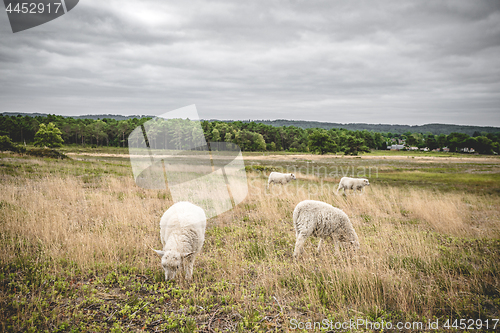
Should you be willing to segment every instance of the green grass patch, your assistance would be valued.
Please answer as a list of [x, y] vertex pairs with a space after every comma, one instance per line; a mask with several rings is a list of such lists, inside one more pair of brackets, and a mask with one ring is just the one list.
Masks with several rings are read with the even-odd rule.
[[467, 173], [437, 172], [426, 170], [426, 172], [417, 171], [391, 172], [379, 172], [378, 177], [370, 179], [372, 183], [381, 183], [394, 186], [411, 186], [430, 187], [434, 189], [451, 190], [466, 190], [483, 193], [497, 193], [500, 189], [500, 173], [483, 173], [479, 174]]

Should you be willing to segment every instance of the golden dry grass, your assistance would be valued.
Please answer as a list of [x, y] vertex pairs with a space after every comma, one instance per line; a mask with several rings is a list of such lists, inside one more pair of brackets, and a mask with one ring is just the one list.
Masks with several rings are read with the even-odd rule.
[[[246, 200], [235, 209], [209, 220], [205, 245], [195, 264], [193, 283], [178, 281], [179, 288], [195, 288], [190, 302], [206, 309], [206, 296], [216, 304], [229, 304], [242, 316], [257, 310], [255, 322], [259, 323], [266, 313], [279, 314], [274, 322], [285, 327], [291, 318], [313, 319], [391, 316], [406, 319], [449, 315], [490, 316], [499, 312], [494, 302], [500, 292], [498, 271], [500, 227], [500, 197], [468, 193], [439, 193], [429, 189], [411, 189], [370, 186], [363, 195], [335, 195], [336, 184], [314, 176], [299, 175], [299, 180], [284, 186], [275, 185], [266, 191], [266, 177], [257, 173], [249, 173], [249, 194]], [[117, 270], [119, 266], [135, 267], [137, 274], [162, 276], [159, 260], [150, 248], [160, 248], [158, 219], [172, 203], [163, 191], [139, 189], [131, 178], [111, 175], [96, 178], [91, 183], [77, 176], [55, 174], [37, 178], [11, 178], [0, 183], [0, 228], [1, 240], [0, 263], [5, 266], [15, 261], [20, 255], [40, 250], [39, 257], [48, 263], [50, 274], [67, 276], [63, 263], [71, 262], [79, 269], [74, 278], [88, 278], [89, 273], [98, 275]], [[350, 218], [360, 238], [361, 250], [353, 256], [335, 252], [331, 243], [325, 242], [321, 255], [315, 252], [316, 239], [307, 240], [303, 257], [298, 260], [291, 259], [295, 238], [291, 215], [296, 204], [305, 199], [321, 200], [344, 210]], [[222, 281], [226, 284], [223, 290], [209, 292], [207, 288]], [[29, 316], [18, 311], [17, 316]]]

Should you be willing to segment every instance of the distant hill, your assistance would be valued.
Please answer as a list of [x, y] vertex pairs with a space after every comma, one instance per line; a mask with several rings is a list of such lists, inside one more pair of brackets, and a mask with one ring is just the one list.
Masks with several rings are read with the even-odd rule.
[[[118, 115], [104, 114], [101, 114], [97, 115], [92, 115], [70, 116], [62, 116], [66, 118], [85, 119], [92, 119], [94, 120], [107, 118], [110, 119], [114, 119], [119, 121], [124, 120], [135, 118], [154, 117], [154, 116], [137, 115], [127, 116]], [[44, 117], [48, 116], [48, 114], [42, 113], [30, 113], [10, 112], [2, 112], [1, 115], [8, 116], [17, 116], [17, 115], [33, 117], [41, 116]]]
[[[277, 127], [286, 126], [293, 126], [305, 129], [310, 128], [324, 128], [322, 129], [341, 128], [351, 130], [366, 130], [376, 132], [389, 132], [397, 134], [402, 134], [406, 132], [419, 133], [427, 133], [429, 132], [435, 135], [444, 134], [448, 135], [453, 132], [464, 133], [472, 136], [475, 132], [500, 133], [500, 127], [467, 126], [463, 125], [441, 124], [409, 125], [374, 124], [358, 123], [346, 123], [348, 124], [311, 121], [289, 120], [280, 119], [278, 120], [250, 120], [254, 122]], [[242, 122], [249, 122], [247, 119]]]
[[[293, 126], [305, 129], [310, 128], [324, 128], [322, 129], [341, 128], [351, 130], [366, 130], [376, 132], [381, 132], [385, 133], [390, 132], [396, 134], [402, 134], [406, 132], [419, 133], [431, 133], [435, 135], [444, 134], [448, 135], [453, 132], [464, 133], [472, 136], [475, 132], [500, 133], [500, 127], [471, 126], [447, 124], [437, 124], [439, 123], [420, 125], [402, 125], [380, 124], [352, 123], [343, 124], [339, 123], [279, 119], [277, 120], [243, 120], [244, 123], [253, 122], [269, 125], [276, 127], [287, 126]], [[102, 119], [107, 118], [114, 119], [119, 121], [133, 118], [156, 117], [154, 116], [134, 115], [128, 116], [105, 114], [97, 115], [67, 116], [63, 117], [70, 117], [78, 119]], [[46, 116], [49, 114], [34, 113], [2, 112], [1, 115], [12, 116], [17, 116], [17, 115], [34, 117], [39, 116]], [[236, 120], [221, 120], [224, 122], [233, 122]], [[210, 121], [221, 121], [216, 119], [206, 119]]]

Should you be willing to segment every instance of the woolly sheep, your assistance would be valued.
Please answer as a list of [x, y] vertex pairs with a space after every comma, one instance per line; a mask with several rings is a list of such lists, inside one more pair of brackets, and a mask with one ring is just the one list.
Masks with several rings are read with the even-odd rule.
[[349, 189], [353, 191], [354, 192], [359, 189], [362, 194], [364, 186], [369, 186], [370, 184], [368, 180], [369, 179], [362, 178], [358, 178], [342, 177], [339, 183], [339, 186], [337, 190], [337, 193], [339, 193], [340, 189], [344, 189], [344, 194], [346, 194], [346, 190]]
[[283, 185], [286, 184], [292, 180], [296, 179], [295, 175], [292, 173], [286, 173], [288, 174], [276, 172], [271, 172], [268, 179], [268, 188], [271, 183], [278, 183]]
[[[299, 203], [295, 208], [293, 214], [293, 220], [296, 233], [296, 241], [294, 253], [294, 257], [299, 256], [303, 246], [308, 237], [312, 236], [319, 237], [320, 241], [318, 247], [318, 253], [320, 250], [322, 239], [331, 238], [345, 244], [349, 247], [355, 250], [359, 249], [359, 242], [358, 237], [347, 215], [341, 210], [321, 201], [310, 200], [306, 200]], [[334, 247], [337, 248], [337, 242]]]
[[182, 266], [185, 270], [185, 279], [190, 280], [192, 276], [195, 257], [201, 250], [205, 239], [206, 220], [206, 216], [203, 209], [189, 202], [178, 202], [171, 206], [163, 215], [160, 221], [160, 235], [163, 246], [163, 250], [154, 250], [161, 258], [161, 263], [165, 272], [165, 280], [169, 280], [174, 279], [177, 272]]

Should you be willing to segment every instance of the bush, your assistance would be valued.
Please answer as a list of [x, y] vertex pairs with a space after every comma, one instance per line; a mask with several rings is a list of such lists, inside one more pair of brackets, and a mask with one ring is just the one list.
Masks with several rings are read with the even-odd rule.
[[26, 152], [26, 148], [22, 146], [19, 146], [13, 143], [12, 143], [11, 139], [7, 136], [0, 136], [0, 151], [10, 151], [22, 154]]
[[278, 170], [276, 167], [259, 165], [248, 165], [250, 166], [245, 166], [245, 171], [248, 172], [256, 171], [261, 172], [273, 171], [277, 171]]
[[69, 158], [68, 156], [64, 154], [57, 151], [57, 150], [45, 147], [43, 148], [34, 148], [27, 151], [27, 154], [31, 156], [39, 157], [43, 157], [60, 159], [64, 159]]

